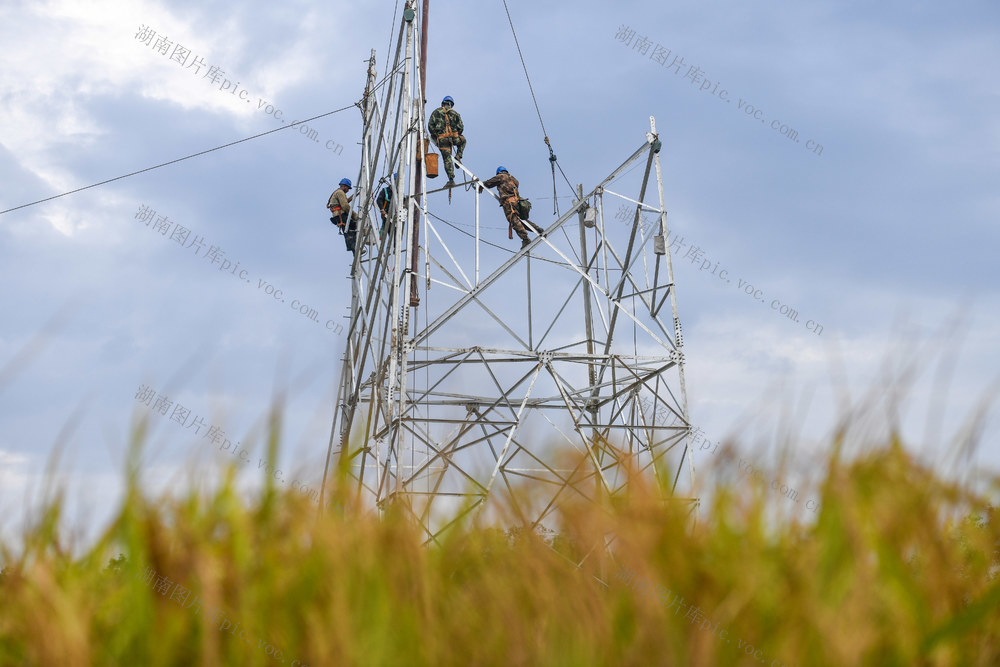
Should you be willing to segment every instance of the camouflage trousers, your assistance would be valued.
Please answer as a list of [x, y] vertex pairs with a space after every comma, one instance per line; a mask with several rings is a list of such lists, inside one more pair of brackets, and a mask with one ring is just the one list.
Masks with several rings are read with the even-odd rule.
[[512, 202], [507, 202], [503, 203], [503, 207], [504, 213], [510, 225], [518, 237], [523, 241], [530, 240], [525, 227], [525, 223], [538, 233], [542, 230], [539, 227], [529, 220], [522, 221], [517, 210], [517, 201]]
[[457, 159], [462, 160], [464, 150], [467, 142], [464, 136], [459, 135], [457, 138], [453, 137], [439, 137], [436, 143], [441, 152], [442, 160], [445, 170], [450, 180], [454, 180], [455, 172], [451, 152], [453, 147], [457, 149], [456, 154]]

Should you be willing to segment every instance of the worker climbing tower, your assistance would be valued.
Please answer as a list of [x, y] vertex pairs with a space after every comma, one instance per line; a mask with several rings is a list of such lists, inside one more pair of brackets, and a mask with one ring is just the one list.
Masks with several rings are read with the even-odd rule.
[[[426, 139], [425, 78], [428, 0], [407, 2], [398, 29], [395, 56], [379, 83], [373, 50], [361, 106], [364, 126], [361, 167], [355, 204], [359, 211], [357, 247], [351, 270], [351, 313], [324, 478], [338, 468], [349, 473], [364, 505], [382, 508], [396, 502], [417, 518], [432, 541], [452, 522], [475, 510], [504, 525], [543, 526], [562, 500], [586, 498], [599, 503], [624, 493], [636, 473], [659, 486], [666, 498], [695, 505], [681, 334], [670, 254], [656, 121], [636, 131], [637, 148], [589, 190], [576, 186], [570, 208], [550, 222], [531, 216], [546, 229], [525, 248], [509, 236], [494, 194], [475, 186], [476, 173], [457, 161], [459, 186], [431, 189], [435, 155]], [[384, 187], [393, 194], [385, 224], [373, 198]]]

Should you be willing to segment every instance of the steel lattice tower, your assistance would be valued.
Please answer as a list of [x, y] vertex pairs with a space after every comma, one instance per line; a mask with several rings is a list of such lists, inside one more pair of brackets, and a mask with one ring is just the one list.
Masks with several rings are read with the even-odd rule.
[[[428, 192], [424, 164], [426, 127], [421, 56], [426, 44], [426, 23], [419, 45], [415, 33], [422, 20], [411, 3], [405, 12], [381, 109], [376, 101], [375, 51], [371, 58], [363, 103], [364, 132], [355, 208], [363, 207], [353, 265], [351, 314], [325, 473], [339, 464], [349, 471], [369, 506], [400, 502], [423, 524], [431, 541], [451, 521], [478, 507], [506, 522], [535, 527], [570, 495], [599, 501], [623, 493], [634, 469], [654, 480], [667, 496], [695, 505], [681, 334], [669, 247], [658, 138], [653, 117], [642, 145], [588, 193], [580, 185], [574, 204], [523, 250], [502, 233], [504, 218], [491, 191], [461, 186]], [[380, 182], [395, 191], [386, 234], [372, 197]], [[608, 200], [629, 206], [630, 226], [604, 217]], [[569, 447], [583, 455], [572, 464], [559, 450]], [[656, 217], [651, 230], [639, 223], [644, 212]], [[530, 482], [530, 493], [512, 493]], [[476, 175], [455, 161], [469, 179]], [[483, 198], [489, 205], [481, 218]]]

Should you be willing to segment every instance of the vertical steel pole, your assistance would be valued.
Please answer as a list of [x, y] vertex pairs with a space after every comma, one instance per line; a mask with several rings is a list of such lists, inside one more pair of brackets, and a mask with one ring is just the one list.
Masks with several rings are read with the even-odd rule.
[[[591, 394], [591, 398], [587, 406], [591, 422], [591, 438], [590, 447], [594, 453], [593, 460], [597, 462], [596, 434], [597, 414], [595, 390], [596, 376], [593, 363], [594, 345], [592, 318], [591, 291], [592, 287], [589, 282], [584, 280], [580, 283], [583, 292], [585, 331], [587, 337], [588, 369], [588, 380]], [[587, 250], [584, 219], [586, 210], [581, 207], [579, 211], [579, 232], [581, 248], [581, 269], [589, 275], [589, 258]], [[601, 477], [598, 470], [595, 476], [596, 493], [600, 495], [601, 485]], [[577, 205], [581, 205], [583, 198], [583, 184], [578, 184], [577, 192], [578, 196]]]
[[[334, 406], [334, 414], [320, 493], [319, 508], [323, 508], [327, 481], [333, 449], [333, 445], [339, 417], [341, 458], [346, 458], [347, 454], [346, 439], [351, 429], [356, 398], [353, 394], [355, 362], [355, 355], [359, 353], [351, 337], [358, 333], [350, 329], [347, 333], [347, 343], [342, 365], [341, 380]], [[358, 196], [357, 210], [365, 217], [359, 216], [359, 226], [365, 233], [363, 242], [367, 242], [367, 229], [366, 182], [370, 167], [374, 112], [376, 105], [374, 94], [376, 79], [376, 52], [372, 48], [369, 62], [365, 89], [363, 99], [363, 129], [361, 174], [357, 192], [364, 193]], [[352, 285], [351, 322], [357, 321], [360, 309], [361, 296], [355, 272], [359, 270], [359, 253], [356, 253], [352, 265]]]
[[[688, 410], [688, 402], [684, 370], [683, 349], [683, 339], [677, 306], [672, 260], [669, 246], [664, 242], [666, 249], [665, 253], [675, 336], [675, 345], [681, 359], [677, 365], [678, 371], [680, 398], [680, 406], [683, 411], [683, 416], [688, 425], [683, 455], [687, 457], [689, 475], [690, 493], [694, 493], [694, 471], [691, 440], [690, 420]], [[659, 152], [654, 152], [654, 161], [660, 207], [661, 211], [666, 211], [662, 180], [662, 170]], [[667, 217], [664, 213], [660, 215], [660, 235], [666, 239], [669, 233], [667, 226]], [[650, 116], [651, 135], [657, 136], [654, 116]], [[680, 474], [680, 467], [672, 484], [671, 493], [676, 489], [677, 479]]]
[[478, 289], [479, 284], [480, 246], [480, 195], [477, 188], [475, 199], [475, 281], [475, 285]]
[[[423, 139], [424, 131], [422, 123], [425, 114], [426, 68], [426, 58], [429, 6], [429, 0], [423, 0], [422, 11], [420, 16], [421, 28], [420, 53], [420, 89], [421, 95], [420, 106], [421, 112], [418, 116], [421, 120], [421, 125], [418, 135], [418, 151], [423, 151]], [[415, 213], [412, 221], [413, 229], [412, 241], [410, 249], [411, 272], [415, 275], [418, 269], [419, 219], [419, 208]], [[423, 191], [421, 174], [423, 166], [423, 159], [417, 163], [416, 179], [417, 183], [416, 198], [422, 200]], [[412, 280], [410, 284], [410, 307], [418, 307], [420, 302], [416, 281]]]

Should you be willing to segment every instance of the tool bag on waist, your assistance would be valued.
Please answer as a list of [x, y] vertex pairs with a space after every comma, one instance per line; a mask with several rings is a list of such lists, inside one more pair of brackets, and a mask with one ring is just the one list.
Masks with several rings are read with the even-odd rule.
[[519, 198], [517, 205], [517, 209], [518, 215], [522, 220], [526, 220], [530, 218], [530, 211], [532, 206], [529, 200], [525, 198]]

